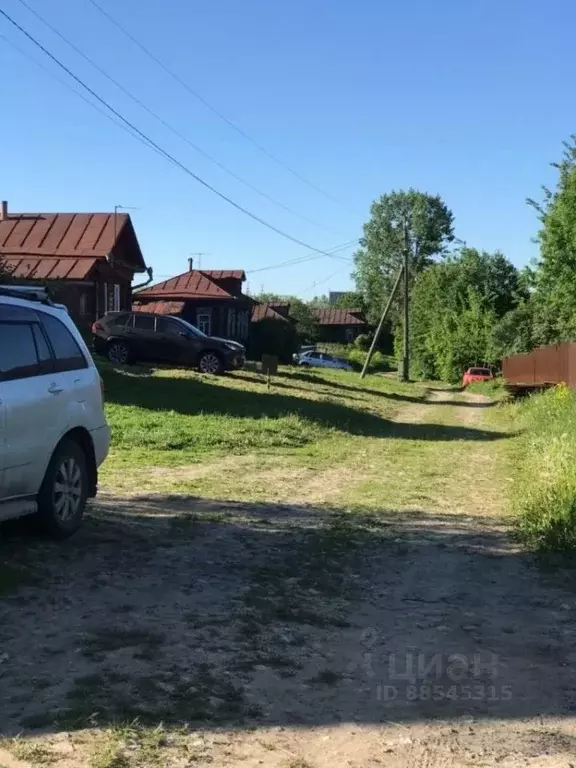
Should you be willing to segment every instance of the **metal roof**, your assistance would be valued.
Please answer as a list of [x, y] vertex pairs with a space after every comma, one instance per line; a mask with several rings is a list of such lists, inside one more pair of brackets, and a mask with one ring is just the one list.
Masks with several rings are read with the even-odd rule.
[[315, 308], [313, 311], [318, 325], [341, 325], [345, 326], [352, 325], [366, 325], [366, 321], [355, 315], [361, 314], [361, 310], [357, 309], [321, 308]]
[[210, 273], [198, 270], [192, 270], [157, 284], [136, 292], [135, 297], [156, 298], [165, 298], [170, 297], [184, 300], [188, 298], [232, 299], [237, 298], [222, 288], [211, 278]]
[[161, 315], [176, 315], [181, 313], [185, 306], [185, 302], [181, 301], [152, 301], [142, 305], [134, 304], [132, 308], [133, 311], [151, 313]]
[[87, 278], [93, 268], [98, 263], [98, 258], [72, 258], [68, 257], [58, 258], [26, 258], [5, 258], [4, 262], [12, 277], [18, 279], [45, 280], [67, 279], [76, 280], [83, 280]]
[[0, 253], [14, 255], [19, 254], [45, 256], [106, 256], [114, 246], [115, 240], [128, 218], [127, 214], [92, 213], [18, 214], [12, 213], [5, 219], [0, 221]]
[[273, 305], [269, 303], [260, 303], [254, 305], [252, 312], [251, 321], [253, 322], [257, 322], [268, 319], [280, 320], [284, 322], [289, 322], [289, 320], [277, 311], [275, 308], [283, 305]]
[[218, 280], [231, 278], [243, 281], [247, 280], [246, 279], [246, 273], [242, 270], [199, 270], [212, 279]]
[[125, 233], [129, 240], [123, 243], [129, 247], [123, 248], [130, 256], [130, 262], [137, 271], [144, 271], [145, 264], [129, 214], [121, 213], [11, 213], [4, 218], [0, 218], [0, 254], [6, 258], [20, 256], [74, 258], [104, 258], [111, 252], [121, 236]]

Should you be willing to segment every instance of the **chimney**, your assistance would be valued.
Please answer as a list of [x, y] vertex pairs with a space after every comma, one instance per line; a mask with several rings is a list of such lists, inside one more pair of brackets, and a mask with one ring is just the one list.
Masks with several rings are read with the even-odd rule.
[[193, 259], [194, 258], [190, 257], [188, 258], [189, 270], [191, 273], [193, 270]]
[[8, 204], [5, 200], [0, 202], [0, 221], [4, 221], [8, 219]]

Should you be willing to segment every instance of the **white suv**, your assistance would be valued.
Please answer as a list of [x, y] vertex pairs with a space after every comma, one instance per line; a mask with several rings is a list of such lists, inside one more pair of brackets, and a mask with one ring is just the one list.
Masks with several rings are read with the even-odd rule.
[[34, 513], [46, 531], [60, 538], [71, 535], [81, 523], [87, 498], [96, 496], [98, 468], [107, 455], [110, 437], [103, 410], [101, 380], [87, 347], [64, 307], [52, 303], [42, 289], [0, 286], [0, 521]]

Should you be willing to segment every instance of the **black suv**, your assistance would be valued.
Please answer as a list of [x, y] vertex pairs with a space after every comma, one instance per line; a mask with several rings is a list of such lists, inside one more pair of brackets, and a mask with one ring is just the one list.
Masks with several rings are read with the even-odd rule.
[[106, 357], [112, 362], [118, 364], [125, 364], [137, 361], [150, 361], [196, 367], [203, 373], [220, 374], [227, 370], [233, 370], [243, 367], [245, 359], [245, 348], [235, 341], [207, 336], [194, 326], [179, 318], [171, 316], [159, 316], [143, 312], [110, 312], [92, 325], [94, 352]]

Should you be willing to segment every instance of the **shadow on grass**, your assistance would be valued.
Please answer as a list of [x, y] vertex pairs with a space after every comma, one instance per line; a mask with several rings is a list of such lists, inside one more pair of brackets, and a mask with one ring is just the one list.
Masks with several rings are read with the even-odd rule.
[[[0, 724], [3, 734], [41, 727], [45, 732], [106, 727], [119, 722], [136, 722], [142, 727], [201, 728], [377, 723], [387, 719], [408, 723], [438, 717], [513, 718], [568, 714], [576, 687], [576, 669], [560, 662], [572, 652], [571, 613], [558, 608], [573, 595], [541, 583], [530, 556], [517, 552], [492, 519], [416, 512], [365, 514], [318, 507], [209, 501], [185, 496], [152, 495], [98, 500], [82, 530], [71, 540], [58, 544], [28, 538], [19, 525], [0, 541], [0, 560], [13, 570], [25, 569], [34, 575], [34, 586], [23, 586], [0, 598], [3, 697]], [[448, 695], [412, 697], [413, 686], [433, 685]], [[412, 666], [413, 680], [406, 678], [408, 660]]]
[[[328, 400], [314, 400], [266, 390], [256, 391], [226, 387], [219, 383], [214, 383], [208, 378], [184, 378], [140, 375], [138, 369], [124, 370], [104, 368], [102, 374], [105, 384], [107, 402], [159, 411], [170, 410], [184, 415], [215, 414], [252, 419], [268, 418], [277, 419], [296, 414], [309, 421], [347, 434], [399, 439], [444, 441], [451, 440], [481, 440], [490, 441], [509, 437], [503, 433], [479, 430], [465, 427], [415, 423], [393, 422], [371, 412]], [[326, 383], [321, 379], [313, 379], [318, 384]]]
[[484, 403], [480, 403], [464, 400], [460, 401], [450, 400], [427, 400], [424, 394], [432, 392], [440, 392], [445, 393], [451, 391], [464, 392], [462, 387], [452, 389], [433, 387], [420, 383], [424, 393], [422, 397], [408, 395], [400, 393], [388, 392], [375, 388], [363, 387], [360, 383], [356, 386], [333, 380], [327, 380], [309, 373], [302, 373], [296, 370], [278, 374], [287, 378], [317, 384], [326, 384], [333, 388], [345, 390], [350, 392], [363, 393], [375, 396], [379, 396], [394, 401], [427, 405], [449, 405], [458, 407], [486, 408], [497, 404], [495, 400]]

